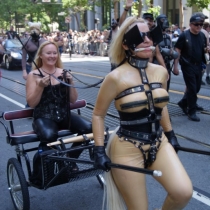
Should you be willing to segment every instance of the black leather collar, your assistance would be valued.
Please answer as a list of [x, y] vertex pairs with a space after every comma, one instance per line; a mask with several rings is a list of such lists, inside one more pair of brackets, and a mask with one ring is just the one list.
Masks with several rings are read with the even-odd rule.
[[146, 59], [138, 58], [130, 56], [128, 59], [128, 63], [132, 66], [139, 69], [145, 69], [147, 66], [149, 59]]

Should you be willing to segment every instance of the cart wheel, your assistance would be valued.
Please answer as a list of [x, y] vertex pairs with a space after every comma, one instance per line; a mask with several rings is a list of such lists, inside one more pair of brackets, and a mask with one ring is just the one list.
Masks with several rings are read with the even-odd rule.
[[16, 158], [11, 158], [8, 160], [7, 167], [7, 175], [8, 185], [11, 197], [16, 210], [29, 210], [30, 208], [30, 201], [28, 187], [24, 173], [21, 166], [19, 162]]
[[102, 174], [100, 174], [96, 176], [98, 181], [99, 181], [100, 184], [103, 189], [106, 184], [105, 180]]

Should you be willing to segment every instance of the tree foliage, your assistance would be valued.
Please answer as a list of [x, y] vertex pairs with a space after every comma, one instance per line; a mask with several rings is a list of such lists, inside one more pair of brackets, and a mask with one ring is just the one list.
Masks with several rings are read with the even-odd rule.
[[[5, 1], [0, 1], [0, 14], [2, 14], [0, 17], [0, 28], [8, 29], [9, 24], [10, 25], [23, 24], [27, 27], [27, 22], [30, 21], [35, 21], [33, 22], [40, 21], [42, 24], [42, 29], [45, 31], [49, 31], [49, 25], [53, 22], [64, 23], [64, 17], [62, 16], [58, 16], [58, 13], [63, 11], [62, 5], [60, 4], [52, 4], [58, 1], [52, 0], [51, 1], [53, 2], [49, 3], [41, 3], [41, 0], [36, 1], [36, 3], [34, 3], [30, 0], [7, 0]], [[60, 24], [61, 26], [62, 28], [62, 24]]]
[[149, 12], [147, 13], [152, 13], [155, 18], [160, 14], [161, 7], [159, 6], [153, 6], [155, 5], [151, 4], [151, 0], [146, 0], [146, 2], [145, 2], [148, 8], [146, 11], [142, 11], [143, 6], [142, 4], [142, 0], [138, 0], [140, 1], [136, 1], [132, 7], [132, 15], [135, 15], [141, 17], [142, 15], [142, 13]]
[[[70, 15], [75, 17], [77, 22], [78, 28], [80, 29], [85, 27], [85, 16], [86, 18], [85, 12], [89, 10], [90, 11], [95, 12], [95, 6], [101, 7], [101, 6], [111, 9], [117, 7], [119, 0], [60, 0], [63, 4], [55, 4], [58, 0], [51, 0], [51, 3], [42, 3], [42, 0], [0, 0], [0, 28], [7, 29], [9, 28], [9, 25], [24, 24], [27, 30], [27, 21], [40, 21], [42, 24], [42, 30], [46, 31], [50, 31], [49, 24], [55, 22], [59, 23], [60, 30], [62, 30], [66, 27], [64, 23], [65, 21], [64, 16], [58, 16], [58, 13], [65, 12], [66, 16]], [[135, 2], [132, 8], [132, 15], [140, 16], [141, 12], [142, 5], [142, 1], [140, 0]], [[148, 11], [152, 12], [153, 14], [157, 14], [160, 8], [150, 5]], [[103, 24], [109, 24], [110, 19], [107, 19], [107, 23]]]
[[210, 4], [210, 0], [187, 0], [187, 5], [188, 7], [197, 6], [199, 10], [200, 9], [201, 10], [205, 8], [208, 9], [208, 5]]
[[146, 0], [146, 5], [147, 3], [148, 8], [146, 12], [154, 14], [153, 15], [155, 19], [158, 15], [160, 15], [160, 13], [161, 7], [159, 5], [154, 7], [155, 6], [151, 4], [151, 0]]

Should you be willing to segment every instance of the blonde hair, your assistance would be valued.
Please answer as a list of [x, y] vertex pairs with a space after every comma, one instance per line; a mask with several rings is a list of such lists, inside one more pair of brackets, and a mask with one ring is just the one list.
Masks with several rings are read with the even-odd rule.
[[[127, 210], [127, 208], [125, 204], [125, 202], [122, 196], [117, 188], [113, 179], [111, 171], [108, 171], [110, 172], [104, 174], [104, 177], [106, 185], [105, 184], [104, 191], [103, 205], [102, 209], [105, 210], [105, 205], [107, 210]], [[119, 128], [119, 125], [110, 136], [110, 138], [109, 138], [106, 150], [107, 155], [110, 157], [111, 143], [115, 136]]]
[[36, 54], [35, 59], [36, 67], [34, 63], [33, 64], [32, 69], [34, 70], [38, 68], [42, 67], [43, 63], [41, 57], [40, 57], [42, 54], [43, 48], [46, 46], [51, 44], [55, 46], [57, 50], [58, 57], [56, 63], [55, 62], [55, 67], [60, 68], [62, 68], [63, 67], [59, 51], [58, 52], [58, 47], [56, 43], [54, 42], [48, 41], [46, 41], [42, 43], [39, 48]]
[[125, 57], [126, 56], [125, 51], [125, 50], [122, 45], [123, 43], [124, 34], [126, 33], [132, 28], [139, 23], [145, 23], [144, 19], [135, 17], [128, 17], [123, 23], [120, 27], [120, 28], [117, 33], [113, 40], [112, 39], [111, 45], [109, 51], [109, 55], [111, 62], [111, 63], [120, 64]]

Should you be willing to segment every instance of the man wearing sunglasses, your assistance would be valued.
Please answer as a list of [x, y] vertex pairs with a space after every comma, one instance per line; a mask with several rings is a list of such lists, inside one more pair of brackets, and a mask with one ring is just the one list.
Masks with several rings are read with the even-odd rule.
[[180, 53], [180, 58], [176, 59], [174, 65], [174, 71], [178, 71], [178, 60], [180, 63], [183, 74], [184, 80], [187, 88], [183, 98], [178, 104], [182, 109], [185, 114], [187, 114], [189, 119], [193, 121], [200, 121], [200, 118], [196, 114], [197, 94], [200, 90], [202, 77], [202, 63], [206, 63], [204, 55], [207, 49], [208, 51], [210, 47], [207, 47], [207, 40], [205, 35], [201, 31], [203, 25], [204, 19], [198, 14], [196, 14], [191, 16], [190, 20], [189, 29], [185, 31], [180, 35], [178, 40], [175, 45], [175, 50]]

